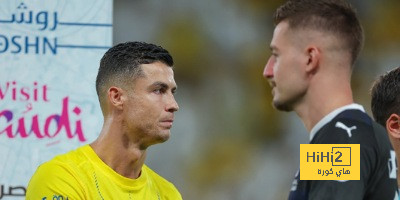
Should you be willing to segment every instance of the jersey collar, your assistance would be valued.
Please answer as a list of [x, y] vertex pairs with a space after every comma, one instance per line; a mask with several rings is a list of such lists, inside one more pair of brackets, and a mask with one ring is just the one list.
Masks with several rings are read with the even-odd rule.
[[363, 112], [365, 112], [365, 111], [362, 105], [353, 103], [342, 107], [340, 107], [334, 110], [324, 117], [311, 129], [310, 136], [310, 141], [312, 140], [314, 136], [322, 127], [328, 123], [335, 117], [340, 113], [346, 110], [350, 110], [353, 109], [359, 110]]

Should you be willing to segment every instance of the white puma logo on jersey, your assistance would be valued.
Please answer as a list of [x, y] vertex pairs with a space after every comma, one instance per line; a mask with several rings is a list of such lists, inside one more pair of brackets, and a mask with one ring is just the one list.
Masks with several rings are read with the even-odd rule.
[[336, 121], [335, 127], [340, 128], [346, 130], [347, 133], [349, 137], [352, 137], [352, 135], [351, 131], [357, 128], [356, 126], [348, 127], [344, 124], [343, 123], [338, 121], [337, 123]]

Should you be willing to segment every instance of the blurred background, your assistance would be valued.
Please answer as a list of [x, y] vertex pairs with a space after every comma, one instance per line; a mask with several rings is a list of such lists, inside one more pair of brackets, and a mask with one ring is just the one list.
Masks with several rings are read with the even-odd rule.
[[[184, 199], [195, 200], [256, 200], [260, 199], [273, 200], [287, 199], [293, 177], [299, 166], [299, 143], [308, 143], [308, 134], [299, 118], [293, 113], [283, 113], [272, 109], [270, 87], [262, 75], [263, 68], [270, 54], [269, 46], [274, 26], [271, 18], [274, 11], [284, 1], [278, 0], [173, 0], [166, 1], [156, 0], [114, 0], [114, 21], [113, 40], [114, 44], [127, 41], [142, 41], [159, 44], [171, 52], [175, 61], [175, 78], [179, 88], [176, 97], [181, 109], [177, 113], [170, 140], [163, 144], [150, 147], [147, 164], [161, 175], [175, 184], [182, 194]], [[372, 83], [377, 76], [395, 67], [400, 65], [400, 0], [350, 0], [358, 13], [365, 30], [366, 39], [364, 48], [354, 70], [352, 85], [356, 102], [361, 103], [370, 114], [370, 101], [369, 90]]]

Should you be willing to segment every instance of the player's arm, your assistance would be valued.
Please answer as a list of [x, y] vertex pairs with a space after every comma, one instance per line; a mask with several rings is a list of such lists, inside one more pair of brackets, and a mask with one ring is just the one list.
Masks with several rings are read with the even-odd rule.
[[54, 163], [44, 163], [43, 165], [39, 166], [37, 170], [30, 180], [27, 190], [26, 199], [29, 200], [38, 200], [67, 199], [71, 200], [80, 199], [85, 199], [84, 190], [82, 185], [77, 178], [75, 173], [67, 166], [62, 164]]
[[327, 130], [331, 131], [328, 133], [326, 138], [322, 138], [320, 142], [327, 144], [360, 144], [360, 180], [338, 181], [334, 180], [324, 181], [312, 181], [310, 185], [309, 199], [312, 200], [320, 199], [335, 200], [354, 200], [363, 199], [365, 193], [367, 182], [371, 176], [371, 169], [373, 169], [377, 159], [377, 152], [376, 148], [372, 145], [367, 145], [360, 140], [366, 132], [370, 131], [366, 127], [358, 124], [345, 124], [350, 127], [354, 125], [357, 125], [357, 129], [353, 130], [351, 138], [345, 130], [338, 128], [334, 127], [335, 123], [332, 123], [332, 126]]
[[371, 167], [371, 162], [373, 159], [375, 152], [371, 151], [373, 149], [360, 147], [360, 180], [336, 181], [338, 180], [326, 180], [312, 181], [310, 185], [309, 200], [317, 200], [321, 199], [328, 200], [362, 200], [364, 196], [365, 191], [366, 183], [369, 178], [370, 171]]

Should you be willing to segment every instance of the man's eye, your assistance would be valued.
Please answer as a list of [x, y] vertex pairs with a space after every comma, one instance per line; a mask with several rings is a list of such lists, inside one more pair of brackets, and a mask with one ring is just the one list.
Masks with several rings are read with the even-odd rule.
[[165, 93], [165, 90], [161, 88], [159, 89], [155, 89], [153, 92], [157, 94], [161, 94]]

